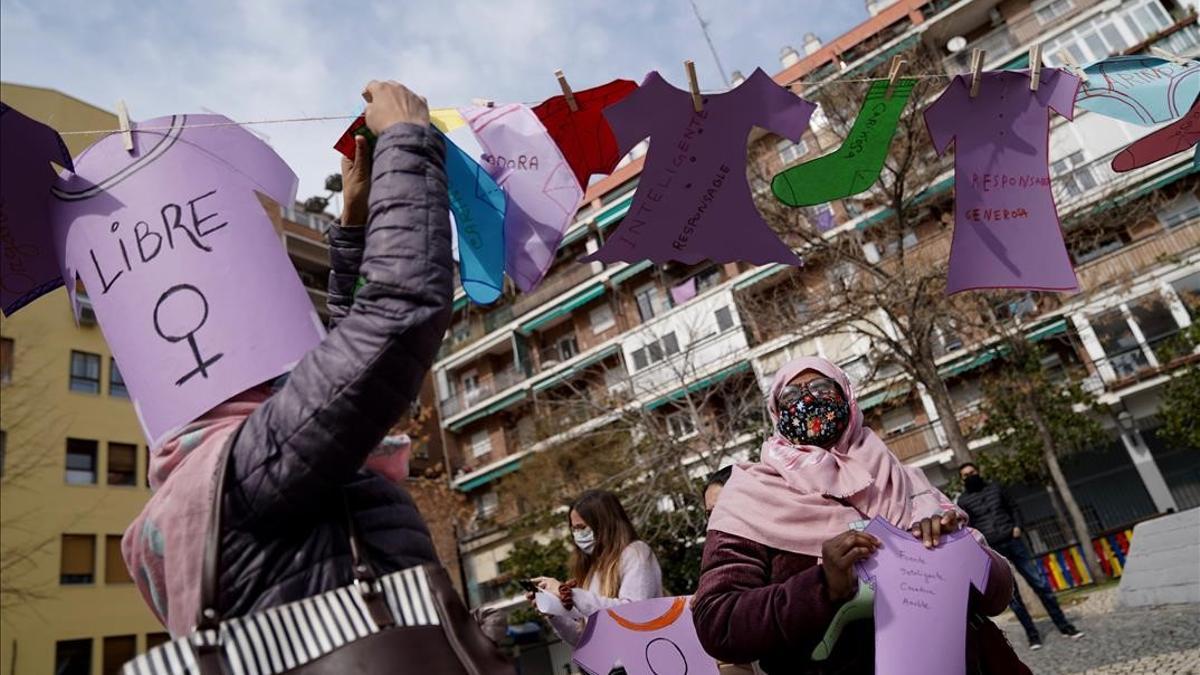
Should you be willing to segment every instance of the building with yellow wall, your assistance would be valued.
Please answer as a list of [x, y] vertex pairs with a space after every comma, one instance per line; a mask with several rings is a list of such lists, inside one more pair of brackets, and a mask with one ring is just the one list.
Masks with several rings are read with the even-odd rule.
[[[97, 675], [117, 672], [123, 662], [167, 636], [143, 602], [124, 567], [120, 553], [120, 536], [150, 496], [147, 480], [148, 448], [117, 368], [97, 323], [86, 310], [78, 328], [75, 324], [65, 290], [59, 289], [0, 322], [0, 593], [0, 675], [57, 674]], [[0, 100], [61, 132], [115, 128], [116, 115], [53, 90], [5, 83], [0, 84]], [[277, 209], [276, 227], [321, 314], [325, 316], [325, 281], [329, 256], [321, 233], [327, 220], [289, 208]], [[73, 156], [97, 139], [93, 135], [64, 135]]]

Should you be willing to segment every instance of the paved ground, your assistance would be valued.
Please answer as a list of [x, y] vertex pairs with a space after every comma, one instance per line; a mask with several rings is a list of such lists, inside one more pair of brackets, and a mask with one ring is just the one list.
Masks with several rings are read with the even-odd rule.
[[[1130, 674], [1163, 675], [1200, 675], [1200, 605], [1177, 605], [1130, 610], [1113, 608], [1116, 586], [1111, 586], [1086, 595], [1063, 599], [1065, 613], [1086, 636], [1077, 640], [1070, 640], [1060, 635], [1044, 616], [1035, 618], [1043, 636], [1044, 648], [1035, 652], [1030, 651], [1022, 628], [1010, 611], [997, 619], [1021, 657], [1037, 675]], [[1030, 609], [1042, 610], [1035, 600]]]

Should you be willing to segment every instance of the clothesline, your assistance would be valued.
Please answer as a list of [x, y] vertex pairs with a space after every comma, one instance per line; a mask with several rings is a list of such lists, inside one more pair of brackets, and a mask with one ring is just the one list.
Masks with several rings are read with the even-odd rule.
[[[334, 115], [326, 116], [286, 118], [235, 122], [223, 122], [184, 124], [182, 128], [202, 128], [232, 126], [247, 126], [273, 124], [354, 120], [358, 115]], [[887, 81], [886, 77], [874, 78], [840, 78], [823, 81], [794, 80], [782, 86], [789, 88], [800, 85], [806, 86], [872, 83], [880, 81]], [[123, 132], [119, 127], [118, 128], [102, 129], [58, 132], [62, 136], [110, 134]], [[903, 75], [898, 79], [911, 80], [950, 80], [952, 75], [936, 74]], [[161, 126], [143, 126], [139, 125], [135, 131], [167, 131], [175, 127], [169, 125]], [[701, 90], [702, 94], [721, 94], [730, 90]], [[537, 106], [539, 102], [524, 102], [524, 105]]]

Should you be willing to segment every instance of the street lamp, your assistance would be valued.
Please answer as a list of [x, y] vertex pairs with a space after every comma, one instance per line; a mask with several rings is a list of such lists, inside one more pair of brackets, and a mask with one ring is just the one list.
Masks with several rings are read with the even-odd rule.
[[1122, 410], [1117, 416], [1117, 421], [1120, 428], [1124, 433], [1131, 434], [1134, 432], [1135, 428], [1134, 420], [1132, 414], [1127, 410]]

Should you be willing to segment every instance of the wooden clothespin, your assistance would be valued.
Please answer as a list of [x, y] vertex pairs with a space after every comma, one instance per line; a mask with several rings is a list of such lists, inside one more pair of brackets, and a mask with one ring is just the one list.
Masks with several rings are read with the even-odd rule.
[[702, 100], [695, 69], [694, 62], [690, 60], [685, 60], [684, 65], [687, 72], [694, 110], [697, 112], [702, 112]]
[[1042, 45], [1039, 43], [1032, 46], [1029, 51], [1030, 77], [1030, 90], [1036, 92], [1039, 86], [1043, 64], [1042, 63]]
[[1064, 67], [1069, 71], [1077, 75], [1082, 79], [1086, 79], [1086, 74], [1083, 69], [1074, 59], [1068, 51], [1064, 50], [1060, 53], [1059, 57], [1062, 62]]
[[1190, 65], [1193, 61], [1156, 47], [1151, 47], [1150, 49], [1151, 53], [1159, 57], [1181, 65]]
[[476, 97], [477, 98], [472, 98], [472, 104], [477, 107], [490, 108], [495, 108], [495, 102], [494, 100]]
[[890, 99], [896, 86], [901, 68], [907, 62], [899, 55], [895, 55], [892, 59], [888, 77], [888, 84], [885, 95], [885, 99]]
[[978, 95], [980, 87], [983, 66], [985, 58], [986, 52], [980, 49], [974, 49], [971, 58], [971, 70], [972, 78], [969, 93], [970, 98], [974, 98]]
[[128, 152], [132, 153], [134, 149], [133, 137], [127, 107], [124, 100], [119, 100], [117, 104], [117, 109], [118, 121], [121, 132], [124, 149]]
[[561, 69], [555, 71], [555, 75], [562, 91], [569, 109], [572, 113], [578, 111], [578, 106], [574, 94]]

